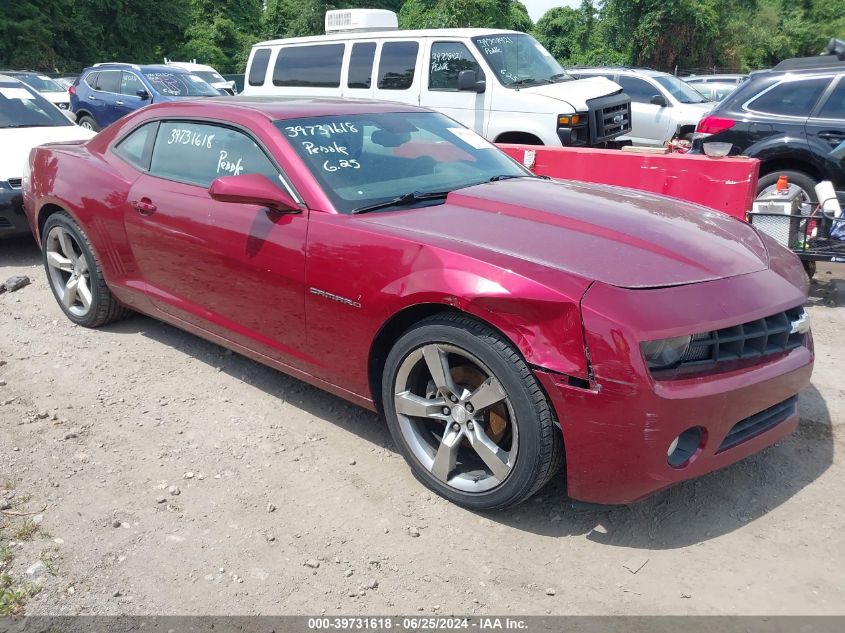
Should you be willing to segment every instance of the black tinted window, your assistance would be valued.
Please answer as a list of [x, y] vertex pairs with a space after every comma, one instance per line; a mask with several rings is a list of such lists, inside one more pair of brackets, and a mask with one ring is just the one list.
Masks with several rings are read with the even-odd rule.
[[160, 126], [153, 151], [150, 169], [151, 174], [174, 180], [206, 187], [217, 177], [253, 174], [263, 174], [276, 183], [280, 183], [278, 171], [257, 144], [243, 133], [226, 127], [188, 122], [162, 122]]
[[147, 169], [149, 165], [149, 152], [152, 148], [152, 144], [154, 140], [155, 132], [159, 123], [155, 122], [146, 124], [135, 130], [119, 142], [115, 148], [114, 152], [132, 164], [142, 169]]
[[388, 90], [404, 90], [410, 88], [413, 82], [417, 56], [419, 47], [417, 42], [390, 42], [383, 45], [380, 58], [378, 81], [378, 88]]
[[349, 88], [356, 88], [363, 89], [370, 88], [372, 76], [373, 66], [376, 44], [371, 42], [354, 43], [350, 58], [348, 80], [347, 84]]
[[252, 63], [249, 70], [248, 81], [249, 85], [254, 86], [259, 86], [264, 84], [265, 79], [270, 57], [271, 49], [258, 49], [253, 56]]
[[810, 113], [824, 90], [830, 82], [830, 78], [817, 78], [803, 81], [785, 81], [775, 86], [751, 102], [749, 108], [755, 111], [778, 115], [801, 117], [807, 117]]
[[650, 103], [652, 96], [659, 94], [659, 90], [647, 82], [637, 78], [626, 76], [620, 76], [617, 81], [623, 89], [624, 92], [631, 98], [632, 102], [646, 103]]
[[824, 118], [845, 120], [845, 77], [842, 77], [819, 112], [818, 116]]
[[458, 90], [458, 74], [465, 70], [474, 70], [478, 79], [482, 79], [483, 75], [478, 64], [464, 44], [457, 42], [437, 42], [432, 45], [429, 69], [429, 88], [433, 90]]
[[323, 87], [328, 88], [339, 87], [344, 49], [344, 44], [287, 47], [280, 50], [274, 67], [273, 82], [275, 86], [300, 87]]
[[99, 73], [96, 82], [95, 89], [100, 91], [116, 93], [119, 93], [121, 77], [122, 73], [119, 71], [105, 71]]

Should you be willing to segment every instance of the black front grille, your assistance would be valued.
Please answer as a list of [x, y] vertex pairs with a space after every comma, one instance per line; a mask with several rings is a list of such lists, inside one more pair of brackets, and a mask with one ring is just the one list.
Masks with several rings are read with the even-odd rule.
[[778, 425], [795, 413], [797, 409], [797, 395], [767, 409], [742, 420], [735, 425], [724, 439], [716, 453], [718, 453], [733, 447]]
[[797, 321], [804, 313], [803, 307], [799, 306], [776, 314], [739, 325], [694, 335], [690, 347], [680, 361], [680, 367], [687, 367], [750, 359], [757, 359], [795, 349], [804, 344], [805, 333], [797, 331], [793, 332], [793, 322]]
[[620, 93], [586, 101], [590, 112], [590, 143], [594, 144], [613, 139], [630, 131], [631, 127], [630, 98], [624, 93]]
[[20, 178], [9, 178], [7, 181], [12, 188], [15, 189], [20, 189], [22, 184], [22, 179]]

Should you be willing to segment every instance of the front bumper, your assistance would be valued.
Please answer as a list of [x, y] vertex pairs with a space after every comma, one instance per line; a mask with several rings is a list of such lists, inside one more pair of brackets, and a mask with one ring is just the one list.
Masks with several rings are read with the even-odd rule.
[[[719, 469], [757, 452], [790, 434], [798, 424], [797, 407], [789, 401], [771, 422], [728, 448], [722, 448], [726, 437], [737, 424], [790, 399], [809, 384], [813, 363], [812, 339], [809, 332], [802, 347], [754, 363], [728, 368], [720, 372], [668, 380], [655, 380], [646, 369], [636, 341], [679, 335], [684, 328], [704, 331], [756, 319], [800, 304], [806, 299], [801, 290], [769, 269], [758, 273], [687, 286], [649, 290], [627, 290], [596, 284], [589, 290], [582, 305], [586, 339], [596, 381], [588, 388], [571, 385], [565, 377], [542, 371], [536, 372], [558, 415], [564, 437], [569, 496], [590, 503], [619, 504], [636, 501], [670, 485]], [[691, 426], [705, 429], [699, 452], [682, 468], [669, 466], [666, 452], [674, 439]]]
[[0, 238], [25, 236], [31, 234], [29, 226], [23, 209], [22, 198], [22, 192], [18, 189], [8, 189], [0, 188]]

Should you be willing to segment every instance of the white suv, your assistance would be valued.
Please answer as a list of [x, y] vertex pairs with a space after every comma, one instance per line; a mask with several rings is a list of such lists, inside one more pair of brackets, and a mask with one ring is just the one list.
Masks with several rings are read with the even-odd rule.
[[619, 84], [631, 99], [632, 128], [630, 134], [617, 140], [629, 140], [635, 145], [661, 147], [674, 138], [690, 140], [698, 122], [716, 105], [682, 80], [668, 73], [644, 69], [628, 68], [593, 68], [579, 67], [569, 69], [570, 74], [579, 77], [604, 77]]

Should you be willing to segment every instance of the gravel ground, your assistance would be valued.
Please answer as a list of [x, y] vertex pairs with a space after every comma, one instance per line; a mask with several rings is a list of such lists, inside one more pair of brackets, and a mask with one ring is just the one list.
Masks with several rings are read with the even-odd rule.
[[[0, 572], [7, 574], [6, 590], [28, 614], [386, 614], [845, 614], [845, 534], [841, 528], [845, 493], [842, 369], [845, 365], [845, 309], [821, 305], [822, 285], [815, 285], [812, 313], [818, 360], [812, 384], [801, 397], [802, 426], [791, 438], [735, 466], [671, 489], [636, 505], [603, 511], [572, 511], [558, 480], [518, 509], [482, 516], [451, 505], [420, 487], [394, 449], [385, 426], [375, 415], [208, 342], [140, 315], [97, 331], [78, 328], [65, 319], [49, 291], [36, 247], [25, 241], [0, 243], [0, 282], [15, 274], [30, 275], [33, 285], [0, 296], [0, 502], [10, 506], [0, 516]], [[819, 268], [822, 282], [845, 274], [841, 267]]]

